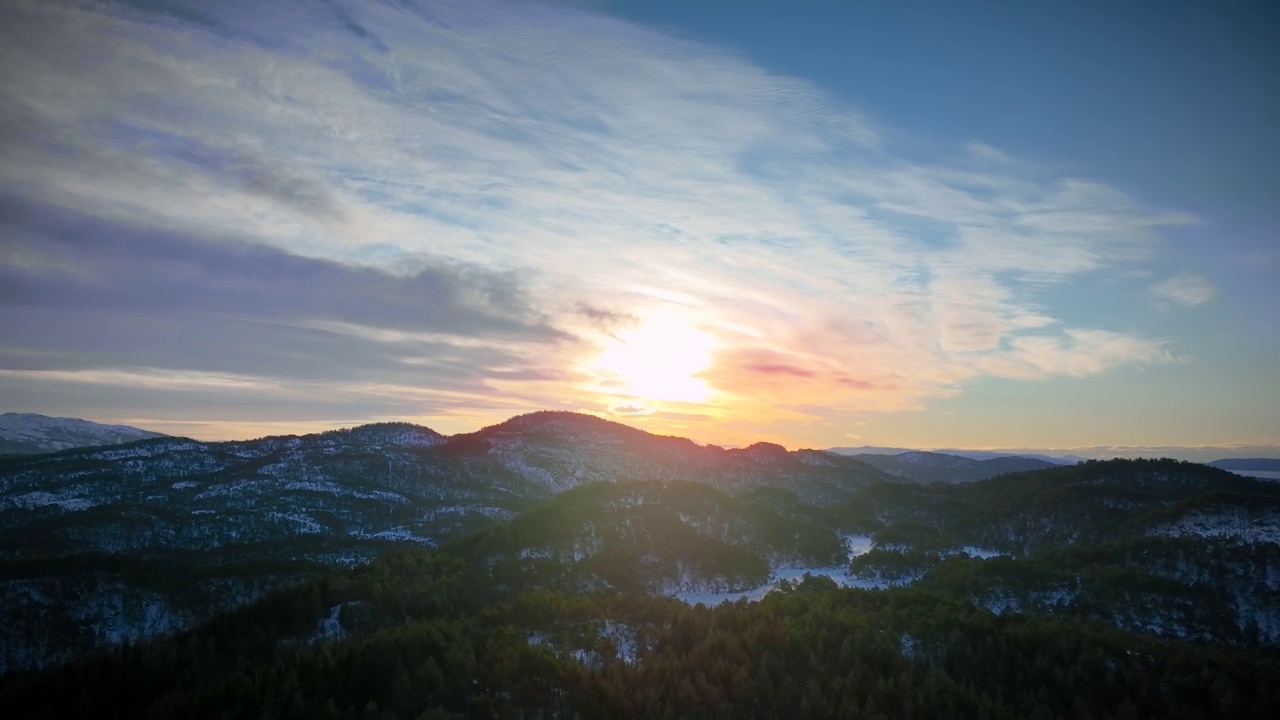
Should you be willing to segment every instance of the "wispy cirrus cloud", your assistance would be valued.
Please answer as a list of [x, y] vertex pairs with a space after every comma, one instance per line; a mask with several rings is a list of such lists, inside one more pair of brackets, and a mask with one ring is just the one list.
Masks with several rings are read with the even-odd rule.
[[[354, 387], [374, 373], [393, 373], [396, 384], [436, 389], [417, 399], [425, 417], [463, 412], [452, 398], [501, 398], [501, 408], [569, 402], [575, 409], [639, 408], [625, 398], [604, 397], [588, 360], [615, 334], [655, 312], [677, 311], [717, 342], [703, 378], [720, 393], [698, 408], [670, 405], [647, 417], [755, 418], [754, 433], [781, 419], [921, 407], [931, 398], [953, 395], [973, 378], [1084, 376], [1119, 366], [1172, 361], [1160, 340], [1116, 328], [1070, 326], [1041, 292], [1087, 274], [1137, 267], [1155, 252], [1160, 228], [1193, 221], [1180, 214], [1148, 211], [1114, 188], [1083, 179], [1053, 176], [976, 140], [936, 163], [909, 159], [864, 115], [804, 80], [770, 74], [737, 54], [574, 9], [525, 3], [131, 3], [110, 6], [13, 2], [2, 12], [0, 58], [9, 70], [0, 82], [0, 189], [33, 208], [75, 208], [79, 245], [32, 220], [5, 226], [3, 273], [20, 281], [5, 312], [12, 326], [57, 313], [67, 329], [91, 322], [136, 339], [138, 322], [220, 339], [222, 350], [179, 353], [153, 342], [131, 356], [104, 339], [73, 342], [73, 331], [11, 334], [5, 367], [20, 370], [18, 357], [48, 357], [83, 371], [143, 364], [286, 379], [304, 365], [314, 381]], [[348, 414], [383, 415], [385, 398], [372, 393]]]
[[1202, 276], [1185, 271], [1152, 286], [1151, 290], [1159, 299], [1187, 307], [1196, 306], [1204, 303], [1211, 299], [1217, 293], [1212, 285]]

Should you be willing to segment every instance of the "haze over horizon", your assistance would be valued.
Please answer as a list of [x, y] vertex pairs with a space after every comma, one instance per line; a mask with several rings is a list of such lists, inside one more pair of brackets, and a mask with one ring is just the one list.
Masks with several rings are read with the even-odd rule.
[[[861, 445], [851, 446], [833, 446], [817, 448], [798, 445], [786, 447], [789, 450], [820, 449], [831, 450], [846, 454], [895, 454], [911, 451], [919, 451], [967, 455], [989, 454], [996, 455], [1050, 457], [1068, 461], [1088, 459], [1143, 458], [1168, 458], [1203, 463], [1226, 459], [1280, 458], [1280, 447], [1271, 445], [1232, 445], [1188, 447], [1184, 446], [1128, 447], [1097, 446], [1087, 447], [896, 447]], [[253, 441], [269, 435], [303, 435], [312, 433], [346, 429], [357, 426], [350, 424], [335, 424], [331, 426], [300, 429], [294, 432], [280, 431], [267, 434], [220, 437], [200, 436], [193, 433], [174, 433], [179, 436], [202, 441]], [[4, 426], [20, 426], [21, 423], [5, 422], [10, 414], [23, 415], [10, 411], [0, 416], [0, 430], [11, 429]], [[466, 434], [484, 429], [479, 426], [445, 435]], [[55, 418], [51, 420], [70, 420], [74, 422], [96, 422], [82, 418]], [[755, 443], [722, 445], [726, 448], [743, 448]], [[711, 444], [694, 437], [682, 436], [702, 445]], [[611, 420], [626, 425], [631, 425], [625, 421]], [[106, 427], [120, 427], [107, 424]]]
[[1070, 3], [1021, 8], [754, 4], [464, 2], [66, 3], [19, 0], [0, 8], [0, 304], [0, 409], [79, 417], [206, 439], [238, 439], [402, 419], [454, 435], [537, 409], [568, 409], [707, 443], [1037, 450], [1234, 448], [1245, 454], [1280, 455], [1280, 284], [1277, 275], [1280, 96], [1267, 90], [1280, 69], [1263, 10]]

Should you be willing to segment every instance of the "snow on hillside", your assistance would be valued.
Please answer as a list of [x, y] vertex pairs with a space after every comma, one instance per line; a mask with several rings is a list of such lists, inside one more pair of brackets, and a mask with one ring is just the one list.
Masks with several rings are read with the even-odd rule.
[[12, 412], [0, 414], [0, 454], [29, 454], [53, 452], [70, 448], [112, 445], [159, 437], [164, 435], [129, 426], [101, 424], [80, 419], [52, 417], [37, 414]]
[[1280, 515], [1273, 513], [1257, 513], [1249, 515], [1236, 512], [1191, 512], [1178, 520], [1150, 530], [1151, 535], [1170, 537], [1192, 536], [1207, 538], [1230, 538], [1247, 543], [1265, 543], [1280, 544]]
[[[761, 585], [743, 590], [727, 591], [709, 586], [706, 582], [699, 583], [696, 579], [684, 578], [672, 588], [663, 593], [692, 605], [700, 604], [713, 606], [742, 599], [754, 602], [759, 600], [784, 582], [801, 582], [806, 575], [828, 577], [839, 585], [849, 587], [886, 587], [889, 583], [878, 583], [863, 577], [849, 575], [847, 565], [837, 566], [810, 566], [786, 565], [773, 568], [770, 579]], [[867, 553], [874, 547], [874, 541], [869, 535], [848, 534], [843, 537], [848, 561]]]

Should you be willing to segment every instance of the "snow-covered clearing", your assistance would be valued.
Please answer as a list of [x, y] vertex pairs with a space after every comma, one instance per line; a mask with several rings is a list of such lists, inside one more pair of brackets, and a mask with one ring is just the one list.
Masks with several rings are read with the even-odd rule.
[[828, 577], [839, 585], [849, 587], [883, 587], [887, 585], [849, 574], [847, 562], [870, 551], [874, 546], [874, 541], [869, 535], [857, 534], [847, 534], [842, 537], [847, 553], [846, 565], [840, 566], [782, 566], [774, 569], [769, 580], [758, 586], [744, 590], [732, 591], [688, 590], [673, 592], [670, 596], [692, 605], [700, 604], [712, 606], [727, 602], [735, 602], [741, 599], [753, 602], [759, 600], [775, 589], [783, 582], [800, 582], [807, 575], [818, 577]]

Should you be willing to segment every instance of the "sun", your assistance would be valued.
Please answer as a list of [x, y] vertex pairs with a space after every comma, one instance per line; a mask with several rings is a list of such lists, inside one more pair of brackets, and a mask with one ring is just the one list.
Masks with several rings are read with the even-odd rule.
[[623, 393], [640, 400], [697, 403], [706, 402], [715, 392], [697, 375], [709, 366], [716, 344], [712, 338], [683, 319], [673, 316], [654, 316], [610, 339], [605, 349], [592, 363], [593, 368], [606, 379], [619, 384]]

